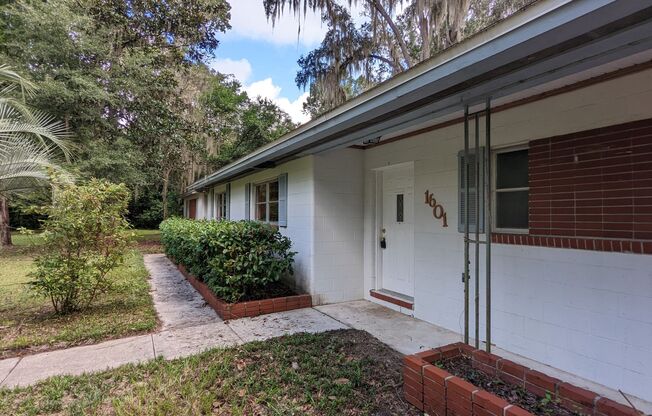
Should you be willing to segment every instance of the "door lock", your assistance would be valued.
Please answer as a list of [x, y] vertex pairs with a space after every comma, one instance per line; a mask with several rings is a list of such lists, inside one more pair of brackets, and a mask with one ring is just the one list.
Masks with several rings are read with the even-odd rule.
[[385, 234], [386, 230], [383, 228], [381, 231], [380, 247], [385, 250], [387, 246]]

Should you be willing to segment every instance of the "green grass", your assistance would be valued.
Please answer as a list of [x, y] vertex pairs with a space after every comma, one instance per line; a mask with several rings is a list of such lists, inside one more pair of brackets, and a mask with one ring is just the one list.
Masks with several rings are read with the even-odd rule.
[[22, 234], [18, 232], [12, 232], [12, 241], [13, 245], [20, 248], [25, 247], [33, 247], [41, 245], [43, 241], [42, 240], [41, 234], [36, 232], [30, 235], [26, 234]]
[[27, 284], [29, 280], [28, 273], [33, 269], [33, 257], [41, 240], [39, 236], [14, 235], [15, 248], [0, 251], [0, 358], [47, 349], [60, 348], [151, 331], [157, 326], [156, 314], [149, 291], [148, 274], [144, 266], [142, 253], [135, 249], [130, 251], [123, 265], [111, 272], [111, 277], [115, 285], [115, 290], [102, 296], [89, 308], [83, 311], [63, 316], [56, 315], [48, 299], [36, 297], [29, 290]]
[[163, 250], [160, 241], [160, 230], [148, 230], [138, 229], [133, 231], [135, 235], [134, 239], [140, 251], [145, 254], [159, 253], [163, 252]]
[[403, 401], [401, 387], [401, 356], [363, 331], [345, 330], [315, 335], [301, 334], [247, 344], [237, 348], [212, 350], [202, 354], [172, 361], [156, 360], [142, 365], [130, 365], [92, 375], [57, 377], [49, 379], [32, 387], [13, 390], [0, 390], [0, 414], [25, 415], [49, 414], [66, 415], [90, 414], [103, 415], [190, 415], [207, 414], [230, 415], [346, 415], [379, 414], [417, 415], [416, 410]]

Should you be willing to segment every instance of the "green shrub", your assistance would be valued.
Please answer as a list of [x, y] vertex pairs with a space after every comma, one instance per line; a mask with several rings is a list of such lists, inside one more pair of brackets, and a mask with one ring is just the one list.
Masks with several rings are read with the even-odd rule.
[[291, 251], [291, 241], [270, 225], [249, 221], [209, 221], [172, 218], [161, 223], [161, 241], [165, 248], [166, 254], [175, 261], [183, 265], [195, 276], [206, 283], [215, 294], [229, 302], [235, 302], [258, 292], [271, 284], [278, 282], [285, 276], [293, 273], [292, 267], [295, 253]]
[[124, 184], [117, 185], [106, 181], [92, 180], [85, 185], [67, 185], [55, 190], [52, 204], [44, 209], [47, 218], [44, 222], [44, 253], [36, 258], [36, 269], [31, 275], [30, 287], [39, 295], [49, 298], [57, 313], [67, 313], [87, 307], [97, 296], [111, 288], [111, 282], [107, 276], [108, 272], [123, 263], [129, 242], [128, 223], [125, 218], [129, 199], [129, 192]]

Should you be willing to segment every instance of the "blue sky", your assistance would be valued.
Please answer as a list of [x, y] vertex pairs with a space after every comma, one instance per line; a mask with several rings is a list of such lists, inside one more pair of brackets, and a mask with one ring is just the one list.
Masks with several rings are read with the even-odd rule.
[[[220, 45], [214, 52], [216, 57], [209, 63], [211, 67], [223, 73], [232, 74], [243, 84], [245, 90], [252, 96], [259, 95], [273, 100], [297, 122], [305, 122], [309, 118], [300, 111], [307, 94], [293, 82], [298, 68], [297, 61], [299, 57], [318, 46], [326, 30], [317, 15], [310, 13], [299, 21], [293, 14], [284, 15], [274, 27], [266, 20], [262, 0], [231, 0], [231, 30], [225, 34], [219, 34]], [[297, 34], [300, 23], [301, 33]]]

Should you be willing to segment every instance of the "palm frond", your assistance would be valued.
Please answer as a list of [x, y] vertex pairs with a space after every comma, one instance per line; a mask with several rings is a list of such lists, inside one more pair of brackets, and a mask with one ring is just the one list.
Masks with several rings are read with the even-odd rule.
[[8, 65], [4, 64], [0, 64], [0, 84], [3, 85], [7, 84], [12, 85], [17, 85], [21, 90], [23, 97], [23, 101], [27, 96], [32, 96], [37, 88], [35, 84], [24, 78], [14, 71]]
[[0, 193], [4, 194], [21, 192], [35, 187], [46, 185], [50, 182], [53, 173], [57, 172], [60, 180], [71, 181], [71, 177], [64, 172], [57, 162], [61, 154], [67, 161], [70, 157], [70, 135], [64, 124], [45, 113], [31, 108], [25, 103], [25, 97], [34, 94], [36, 86], [13, 71], [6, 65], [0, 65]]
[[58, 149], [54, 146], [46, 146], [32, 140], [18, 139], [5, 141], [4, 146], [3, 156], [0, 156], [0, 192], [4, 193], [9, 191], [25, 187], [25, 182], [35, 183], [48, 181], [52, 172], [61, 171], [60, 166], [54, 162], [56, 155]]

